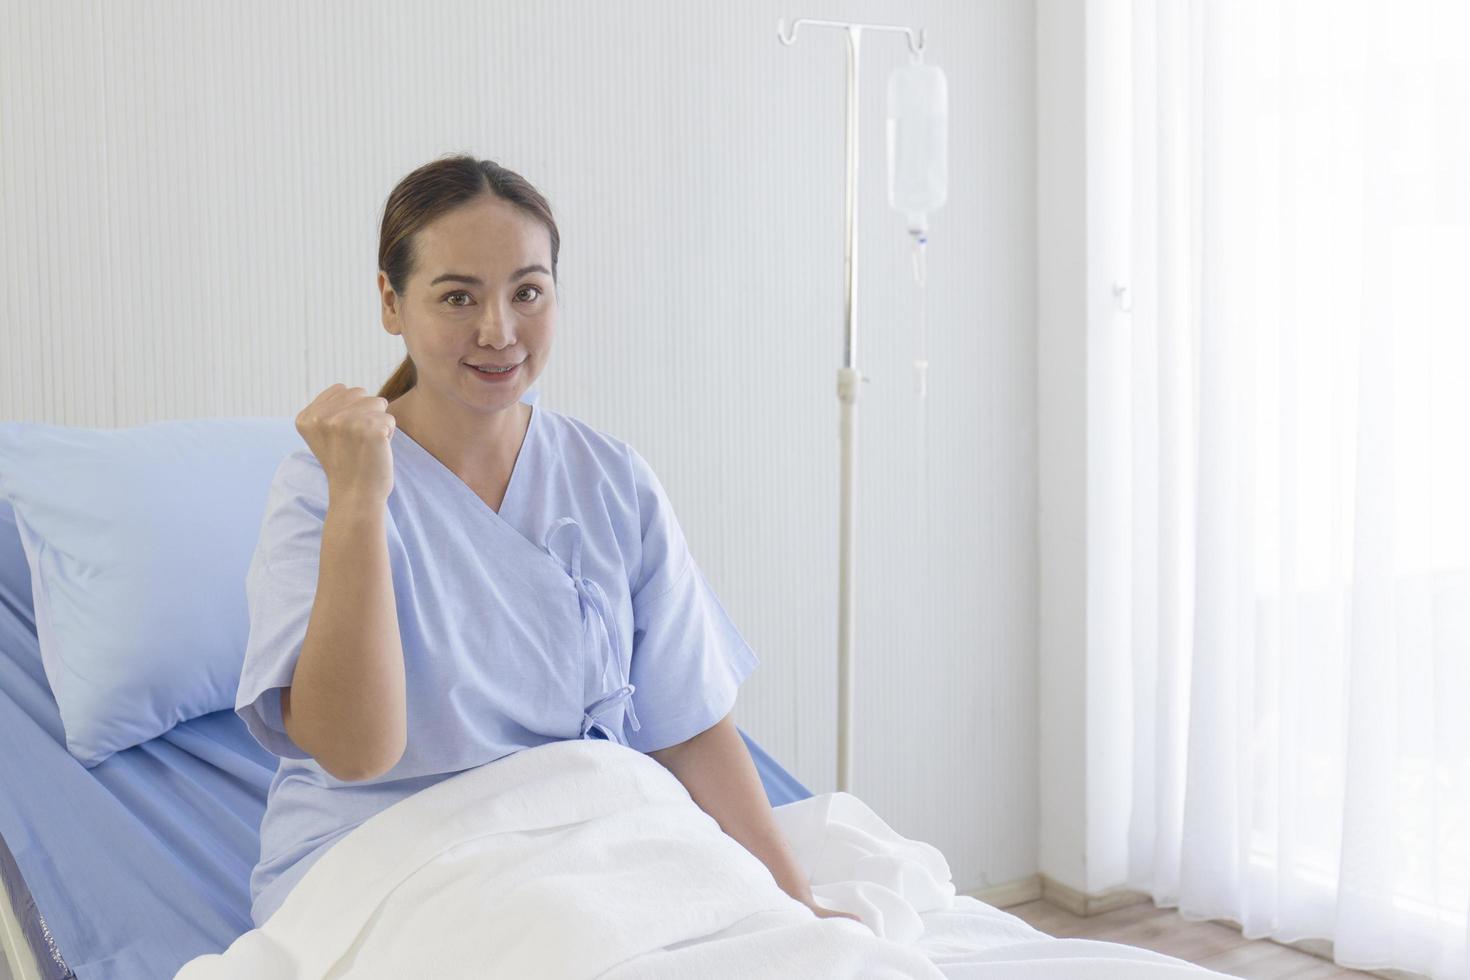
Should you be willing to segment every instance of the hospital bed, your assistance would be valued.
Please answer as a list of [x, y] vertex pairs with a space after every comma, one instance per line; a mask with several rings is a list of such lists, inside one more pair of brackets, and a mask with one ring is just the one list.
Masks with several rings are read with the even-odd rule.
[[[259, 826], [279, 759], [259, 745], [232, 707], [146, 728], [143, 741], [95, 741], [98, 709], [187, 704], [188, 692], [168, 686], [204, 654], [225, 665], [199, 711], [229, 703], [238, 674], [229, 667], [236, 640], [213, 644], [203, 629], [133, 614], [162, 608], [201, 615], [212, 589], [229, 589], [258, 528], [248, 483], [276, 465], [295, 430], [284, 424], [228, 419], [168, 423], [176, 428], [105, 432], [65, 428], [10, 430], [0, 513], [0, 951], [11, 980], [167, 980], [192, 961], [211, 961], [251, 930], [249, 881], [260, 852]], [[749, 854], [707, 834], [684, 806], [664, 825], [724, 880], [747, 886], [716, 897], [740, 915], [728, 928], [707, 929], [696, 883], [671, 901], [668, 876], [638, 894], [662, 899], [618, 908], [657, 918], [692, 910], [685, 941], [638, 946], [654, 932], [646, 921], [622, 934], [628, 964], [665, 956], [739, 970], [750, 959], [719, 959], [730, 949], [757, 950], [762, 958], [864, 967], [878, 958], [955, 978], [994, 974], [995, 963], [1017, 961], [1017, 976], [1106, 980], [1177, 977], [1218, 976], [1164, 956], [1113, 944], [1055, 939], [972, 897], [955, 895], [948, 865], [933, 846], [902, 837], [855, 797], [840, 793], [815, 796], [742, 731], [768, 799], [793, 844], [831, 900], [868, 913], [860, 925], [794, 913], [789, 896], [770, 908], [776, 889]], [[299, 946], [309, 946], [340, 914], [338, 870], [372, 868], [376, 854], [397, 855], [419, 830], [451, 850], [474, 824], [448, 821], [422, 803], [444, 787], [463, 796], [530, 758], [518, 753], [505, 767], [479, 767], [399, 803], [419, 805], [408, 822], [368, 823], [398, 833], [345, 852], [349, 864], [313, 878], [318, 891], [299, 911], [320, 913]], [[39, 607], [42, 636], [92, 615], [91, 630], [65, 634], [75, 654], [92, 653], [104, 673], [144, 647], [165, 669], [119, 676], [154, 684], [135, 697], [118, 697], [118, 672], [80, 712], [71, 681], [96, 682], [85, 656], [63, 661], [49, 682], [37, 629]], [[237, 536], [234, 565], [223, 551], [208, 577], [197, 553], [163, 550], [142, 579], [109, 556], [139, 554], [160, 527], [164, 544], [195, 540], [174, 530], [174, 507], [181, 507], [215, 542]], [[625, 756], [577, 771], [549, 769], [544, 774], [561, 778], [638, 776], [651, 810], [663, 799], [653, 783], [669, 774], [640, 756]], [[71, 588], [35, 590], [17, 528], [36, 533], [31, 554], [52, 556], [44, 582], [65, 581]], [[431, 943], [405, 943], [391, 951], [412, 964], [443, 951]], [[489, 866], [481, 848], [435, 870], [440, 875]], [[587, 919], [545, 917], [565, 937]], [[474, 929], [463, 929], [461, 956], [475, 963]], [[376, 917], [393, 904], [379, 896], [356, 910]], [[148, 493], [174, 484], [187, 488], [184, 501]], [[554, 912], [582, 897], [563, 890], [552, 898]], [[558, 752], [599, 743], [570, 741], [538, 748]], [[576, 790], [547, 783], [539, 802]], [[32, 502], [23, 526], [8, 500]], [[260, 965], [260, 942], [240, 953]], [[271, 948], [288, 957], [299, 951], [288, 942]], [[187, 470], [187, 484], [168, 474], [169, 466]], [[128, 641], [115, 653], [108, 644], [119, 632]], [[398, 933], [363, 928], [367, 940]], [[67, 493], [102, 485], [106, 494]], [[224, 447], [208, 459], [199, 447]], [[539, 944], [520, 951], [540, 958]], [[159, 513], [139, 512], [146, 499]]]
[[[154, 980], [169, 977], [195, 955], [221, 951], [250, 927], [248, 881], [259, 852], [258, 828], [277, 759], [258, 745], [231, 709], [191, 719], [88, 770], [66, 751], [59, 712], [44, 674], [32, 612], [0, 599], [0, 909], [0, 943], [14, 980]], [[812, 795], [742, 731], [773, 807]]]

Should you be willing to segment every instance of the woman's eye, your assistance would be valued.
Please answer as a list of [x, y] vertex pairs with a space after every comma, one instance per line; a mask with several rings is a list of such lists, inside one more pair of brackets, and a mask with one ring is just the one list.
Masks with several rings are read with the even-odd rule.
[[[445, 295], [444, 300], [452, 306], [464, 306], [469, 305], [468, 302], [454, 302], [455, 297], [463, 297], [467, 300], [471, 299], [470, 295], [464, 291], [456, 291]], [[534, 291], [534, 296], [526, 297], [526, 301], [540, 297], [542, 290], [537, 286], [529, 285], [524, 287], [516, 294], [518, 298], [522, 297], [527, 291]]]

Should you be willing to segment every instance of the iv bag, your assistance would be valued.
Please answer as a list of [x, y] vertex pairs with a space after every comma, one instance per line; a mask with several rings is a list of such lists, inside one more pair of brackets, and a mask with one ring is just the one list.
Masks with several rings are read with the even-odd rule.
[[942, 205], [947, 196], [947, 83], [942, 70], [934, 66], [913, 63], [894, 70], [889, 77], [887, 98], [888, 108], [887, 133], [889, 202], [894, 209], [907, 214], [909, 232], [922, 237], [927, 228], [927, 214]]

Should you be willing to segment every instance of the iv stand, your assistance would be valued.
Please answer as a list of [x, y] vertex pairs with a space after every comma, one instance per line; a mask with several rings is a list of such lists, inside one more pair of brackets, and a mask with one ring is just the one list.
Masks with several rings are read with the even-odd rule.
[[837, 791], [850, 792], [852, 769], [852, 719], [853, 709], [852, 650], [856, 614], [852, 600], [854, 574], [854, 473], [856, 449], [856, 407], [859, 379], [865, 382], [855, 365], [856, 343], [857, 258], [855, 245], [857, 225], [858, 123], [858, 64], [862, 29], [905, 32], [912, 53], [922, 53], [925, 35], [921, 28], [916, 42], [913, 29], [895, 26], [848, 23], [801, 18], [794, 21], [788, 37], [784, 18], [778, 20], [777, 33], [782, 45], [794, 45], [800, 25], [846, 28], [848, 38], [846, 116], [846, 138], [845, 325], [842, 366], [837, 371], [837, 395], [841, 406], [840, 445], [839, 588], [838, 625], [838, 700]]

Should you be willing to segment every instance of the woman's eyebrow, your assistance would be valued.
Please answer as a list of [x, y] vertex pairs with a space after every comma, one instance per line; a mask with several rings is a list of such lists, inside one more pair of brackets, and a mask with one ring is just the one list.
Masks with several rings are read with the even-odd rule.
[[[483, 280], [475, 276], [453, 273], [444, 273], [432, 280], [428, 285], [432, 286], [442, 281], [454, 281], [479, 286], [484, 285]], [[516, 270], [509, 276], [508, 281], [512, 281], [530, 272], [537, 271], [550, 275], [549, 270], [539, 264], [532, 264]]]

